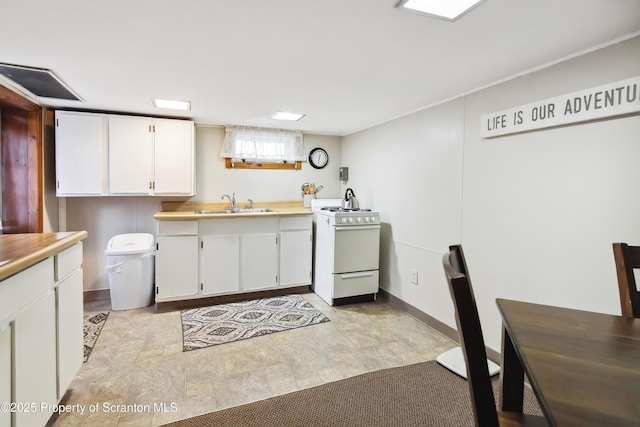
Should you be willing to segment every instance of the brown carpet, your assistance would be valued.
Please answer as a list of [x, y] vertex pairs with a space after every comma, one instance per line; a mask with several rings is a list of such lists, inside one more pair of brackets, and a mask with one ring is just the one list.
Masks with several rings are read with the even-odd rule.
[[[468, 386], [466, 380], [449, 371], [434, 361], [377, 371], [287, 394], [178, 421], [167, 425], [174, 427], [246, 427], [250, 426], [261, 427], [291, 426], [334, 427], [422, 427], [427, 426], [450, 427], [474, 426]], [[532, 392], [525, 388], [525, 413], [541, 415], [540, 409]], [[499, 387], [498, 375], [493, 378], [494, 395]]]

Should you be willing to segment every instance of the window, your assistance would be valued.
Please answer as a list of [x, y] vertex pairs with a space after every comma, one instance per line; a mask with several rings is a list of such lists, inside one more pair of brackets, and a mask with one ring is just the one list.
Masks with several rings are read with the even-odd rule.
[[277, 169], [301, 169], [301, 163], [304, 159], [303, 133], [296, 131], [235, 126], [226, 128], [226, 134], [220, 156], [225, 159], [227, 168], [254, 168]]

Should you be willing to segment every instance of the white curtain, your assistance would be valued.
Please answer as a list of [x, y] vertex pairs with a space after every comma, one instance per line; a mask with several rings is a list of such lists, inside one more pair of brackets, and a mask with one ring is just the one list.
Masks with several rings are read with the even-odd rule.
[[301, 161], [305, 160], [302, 132], [285, 130], [235, 126], [226, 128], [226, 134], [220, 156], [224, 158], [230, 158], [236, 161], [241, 161], [271, 163], [277, 163]]

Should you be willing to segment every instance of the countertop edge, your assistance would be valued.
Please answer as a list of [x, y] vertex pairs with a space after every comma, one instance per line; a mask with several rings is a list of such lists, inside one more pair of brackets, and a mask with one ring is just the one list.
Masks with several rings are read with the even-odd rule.
[[[72, 246], [78, 242], [85, 239], [88, 235], [87, 231], [79, 231], [77, 232], [69, 232], [69, 235], [63, 237], [47, 245], [33, 251], [26, 255], [18, 257], [5, 263], [4, 265], [0, 266], [0, 281], [16, 274], [59, 252]], [[67, 234], [65, 233], [52, 233], [55, 234]]]
[[254, 218], [269, 217], [292, 216], [306, 216], [314, 214], [311, 210], [298, 209], [298, 210], [287, 211], [283, 210], [278, 211], [254, 213], [227, 213], [205, 214], [197, 214], [194, 212], [182, 212], [178, 211], [174, 212], [159, 212], [154, 215], [154, 219], [159, 220], [194, 220], [205, 219], [228, 218]]

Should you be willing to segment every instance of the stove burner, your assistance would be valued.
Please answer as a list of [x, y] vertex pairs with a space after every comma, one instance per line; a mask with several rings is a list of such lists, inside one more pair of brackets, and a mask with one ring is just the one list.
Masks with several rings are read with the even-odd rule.
[[320, 209], [322, 210], [326, 210], [332, 212], [356, 212], [360, 211], [365, 212], [371, 212], [371, 209], [354, 209], [338, 207], [324, 207]]

